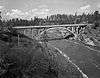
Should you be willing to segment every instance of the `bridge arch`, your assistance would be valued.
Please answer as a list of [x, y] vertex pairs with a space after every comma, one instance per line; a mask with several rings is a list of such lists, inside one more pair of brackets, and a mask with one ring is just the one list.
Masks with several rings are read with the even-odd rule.
[[40, 39], [43, 35], [44, 37], [44, 33], [46, 37], [47, 36], [48, 38], [48, 32], [50, 34], [54, 33], [52, 34], [57, 34], [61, 36], [63, 38], [70, 34], [74, 34], [72, 35], [76, 36], [76, 34], [67, 28], [65, 27], [53, 27], [55, 28], [50, 28], [43, 30], [37, 37]]
[[[47, 25], [47, 26], [16, 26], [16, 27], [13, 27], [14, 29], [16, 29], [16, 30], [20, 30], [20, 29], [24, 31], [22, 32], [24, 34], [30, 37], [33, 39], [34, 38], [33, 33], [35, 33], [33, 32], [34, 29], [39, 30], [36, 32], [38, 34], [35, 36], [36, 39], [37, 37], [39, 38], [43, 34], [53, 29], [57, 29], [57, 28], [64, 28], [66, 31], [68, 31], [69, 33], [71, 33], [75, 35], [75, 38], [77, 38], [80, 33], [80, 30], [82, 30], [84, 27], [89, 26], [94, 24], [66, 24], [66, 25]], [[30, 34], [25, 34], [25, 32], [28, 32], [26, 31], [28, 29], [30, 30]], [[63, 36], [63, 33], [60, 31]], [[75, 30], [74, 32], [73, 30]], [[41, 31], [41, 30], [43, 30]], [[24, 33], [23, 32], [24, 32]], [[19, 37], [18, 38], [19, 38]]]

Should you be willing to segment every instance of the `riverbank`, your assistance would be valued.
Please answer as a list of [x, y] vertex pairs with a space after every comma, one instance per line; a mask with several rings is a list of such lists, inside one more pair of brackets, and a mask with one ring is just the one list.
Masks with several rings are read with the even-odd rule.
[[100, 76], [99, 71], [100, 73], [100, 53], [98, 51], [92, 50], [88, 48], [87, 47], [87, 46], [81, 43], [82, 44], [79, 43], [66, 40], [62, 40], [58, 41], [48, 42], [52, 45], [53, 45], [58, 48], [67, 55], [68, 55], [69, 58], [70, 56], [71, 61], [72, 61], [86, 74], [88, 74], [86, 75], [90, 78], [99, 78]]

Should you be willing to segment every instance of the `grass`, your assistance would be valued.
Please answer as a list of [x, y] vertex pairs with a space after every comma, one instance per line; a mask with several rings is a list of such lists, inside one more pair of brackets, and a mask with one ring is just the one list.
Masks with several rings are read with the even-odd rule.
[[52, 47], [50, 46], [47, 47], [43, 44], [41, 44], [36, 40], [29, 39], [28, 37], [24, 37], [20, 38], [19, 42], [19, 46], [17, 42], [17, 37], [15, 36], [11, 36], [11, 41], [6, 42], [2, 40], [0, 40], [0, 78], [83, 78], [80, 72], [67, 60], [60, 54], [59, 53], [59, 52]]
[[[18, 45], [18, 41], [17, 36], [12, 35], [11, 37], [11, 41], [9, 43], [9, 41], [7, 42], [2, 39], [0, 39], [0, 78], [83, 78], [81, 73], [77, 70], [75, 66], [74, 66], [64, 57], [53, 47], [47, 44], [46, 46], [43, 42], [42, 44], [37, 41], [38, 40], [28, 38], [28, 37], [23, 35], [23, 38], [21, 34], [20, 36], [19, 43]], [[100, 53], [97, 52], [89, 49], [85, 47], [82, 45], [78, 45], [72, 42], [71, 42], [64, 40], [56, 41], [49, 42], [49, 43], [58, 48], [62, 51], [67, 55], [68, 55], [73, 62], [78, 65], [83, 72], [88, 75], [89, 78], [100, 78], [99, 71], [100, 73], [100, 69], [99, 68], [95, 66], [95, 64], [98, 65], [100, 64]], [[58, 34], [57, 38], [59, 36]], [[55, 33], [54, 36], [55, 38]], [[0, 34], [2, 34], [1, 32]], [[52, 34], [51, 35], [52, 37]]]
[[[70, 42], [66, 40], [62, 40], [58, 41], [54, 41], [49, 43], [57, 47], [70, 57], [70, 58], [74, 63], [78, 65], [83, 72], [88, 75], [89, 78], [100, 78], [100, 73], [99, 75], [100, 69], [100, 53], [96, 51], [94, 51], [88, 48], [84, 47], [84, 45], [76, 44], [74, 42]], [[98, 65], [98, 67], [95, 66]]]

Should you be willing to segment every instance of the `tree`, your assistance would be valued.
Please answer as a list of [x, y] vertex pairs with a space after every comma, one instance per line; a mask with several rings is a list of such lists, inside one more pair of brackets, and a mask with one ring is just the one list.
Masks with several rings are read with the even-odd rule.
[[100, 22], [100, 16], [99, 11], [95, 11], [94, 14], [94, 24], [95, 24], [94, 28], [98, 27], [100, 25], [99, 20]]
[[0, 13], [0, 30], [2, 30], [2, 21], [1, 10]]

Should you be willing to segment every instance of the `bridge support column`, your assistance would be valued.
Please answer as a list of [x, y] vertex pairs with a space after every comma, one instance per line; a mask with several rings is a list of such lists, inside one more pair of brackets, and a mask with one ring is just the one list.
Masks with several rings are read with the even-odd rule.
[[38, 36], [41, 32], [41, 29], [38, 29]]
[[74, 34], [74, 27], [72, 27], [72, 31]]
[[19, 45], [19, 40], [20, 38], [18, 33], [18, 35], [18, 47]]
[[26, 29], [24, 29], [24, 35], [26, 35]]
[[79, 33], [79, 26], [78, 25], [76, 32], [78, 36]]
[[67, 27], [68, 30], [71, 30], [70, 27]]
[[48, 36], [47, 35], [46, 28], [44, 28], [44, 32], [43, 39], [44, 37], [43, 41], [44, 39], [44, 44], [47, 49], [47, 43], [48, 41], [47, 40]]
[[33, 29], [31, 29], [31, 36], [33, 40]]
[[75, 38], [77, 38], [79, 33], [79, 26], [77, 27], [75, 27], [75, 33], [74, 31], [75, 35]]
[[38, 37], [40, 33], [40, 29], [36, 29], [36, 33], [35, 36]]
[[76, 31], [76, 27], [72, 27], [72, 32], [75, 33]]

